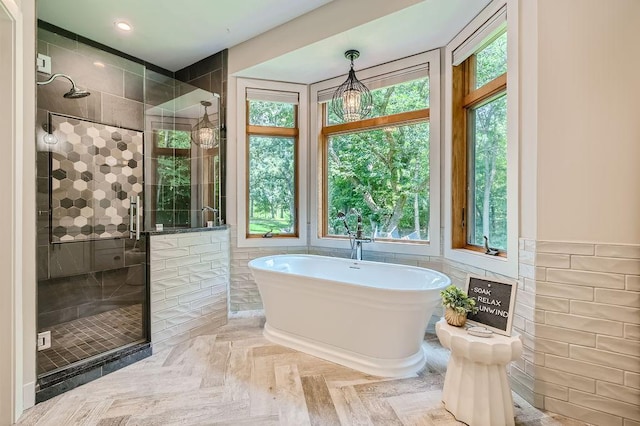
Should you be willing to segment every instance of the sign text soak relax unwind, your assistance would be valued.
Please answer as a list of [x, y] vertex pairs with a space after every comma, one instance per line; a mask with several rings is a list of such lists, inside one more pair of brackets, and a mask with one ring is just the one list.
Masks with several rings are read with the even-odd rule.
[[468, 321], [473, 324], [485, 327], [497, 333], [509, 336], [511, 332], [513, 314], [515, 310], [515, 299], [517, 286], [510, 282], [496, 279], [469, 275], [467, 279], [466, 287], [468, 296], [474, 299], [479, 311], [475, 314], [468, 314]]

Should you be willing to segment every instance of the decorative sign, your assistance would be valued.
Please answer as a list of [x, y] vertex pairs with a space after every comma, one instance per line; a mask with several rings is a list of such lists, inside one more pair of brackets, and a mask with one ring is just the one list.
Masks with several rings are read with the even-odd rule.
[[512, 320], [515, 309], [515, 299], [517, 286], [510, 282], [497, 279], [468, 275], [466, 287], [468, 296], [474, 299], [479, 311], [475, 314], [468, 314], [467, 318], [470, 323], [483, 326], [499, 334], [510, 336], [511, 334]]

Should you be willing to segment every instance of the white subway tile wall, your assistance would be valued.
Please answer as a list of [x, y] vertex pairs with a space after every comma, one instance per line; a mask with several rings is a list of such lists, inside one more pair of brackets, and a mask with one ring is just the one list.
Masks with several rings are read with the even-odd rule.
[[177, 344], [192, 337], [210, 332], [227, 323], [228, 311], [228, 285], [230, 278], [230, 249], [229, 230], [221, 230], [151, 236], [150, 248], [151, 252], [150, 277], [151, 299], [151, 339], [154, 351]]
[[[523, 397], [536, 406], [597, 425], [631, 425], [640, 422], [640, 311], [640, 246], [522, 240], [521, 245], [521, 259], [530, 259], [530, 254], [522, 255], [523, 247], [535, 252], [535, 277], [532, 291], [534, 318], [527, 309], [516, 310], [516, 315], [524, 315], [525, 330], [521, 329], [522, 321], [513, 320], [515, 327], [522, 333], [525, 348], [539, 355], [511, 365], [512, 382]], [[520, 292], [518, 307], [530, 305], [530, 293], [523, 298]], [[524, 280], [526, 290], [528, 281]]]

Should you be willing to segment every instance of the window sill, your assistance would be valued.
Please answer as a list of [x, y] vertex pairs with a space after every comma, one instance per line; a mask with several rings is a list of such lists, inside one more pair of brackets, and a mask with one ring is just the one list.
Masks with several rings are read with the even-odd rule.
[[306, 239], [299, 237], [276, 237], [276, 236], [268, 238], [258, 237], [247, 237], [242, 235], [238, 235], [238, 241], [237, 245], [242, 248], [247, 247], [294, 247], [307, 246]]
[[[439, 256], [439, 247], [435, 244], [428, 242], [415, 243], [405, 242], [394, 242], [379, 240], [375, 240], [372, 242], [363, 244], [363, 251], [369, 251], [381, 253], [387, 253], [402, 254], [424, 256]], [[348, 238], [330, 237], [323, 238], [317, 237], [312, 237], [310, 243], [310, 247], [319, 247], [339, 249], [350, 249], [350, 244]]]
[[518, 279], [518, 261], [517, 256], [512, 255], [508, 257], [488, 255], [481, 251], [464, 248], [457, 248], [453, 249], [445, 249], [444, 255], [445, 259], [461, 263], [505, 276], [511, 278]]

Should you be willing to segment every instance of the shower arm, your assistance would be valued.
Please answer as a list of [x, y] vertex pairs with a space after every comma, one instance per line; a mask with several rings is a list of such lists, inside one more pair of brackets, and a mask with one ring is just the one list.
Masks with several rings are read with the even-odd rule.
[[64, 74], [60, 73], [56, 73], [51, 76], [48, 80], [44, 81], [39, 81], [38, 80], [37, 85], [46, 85], [52, 82], [57, 78], [59, 77], [63, 77], [69, 80], [74, 88], [76, 85], [72, 78]]

